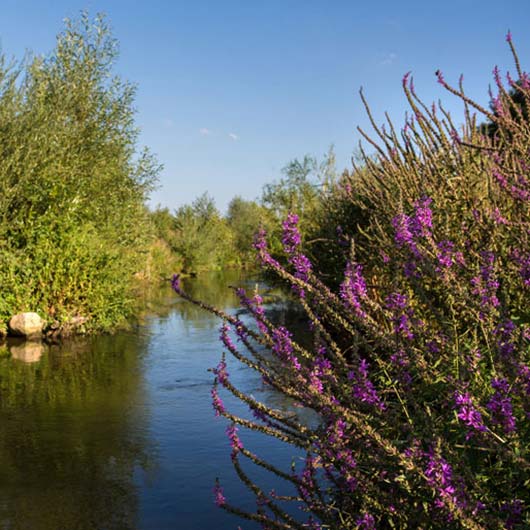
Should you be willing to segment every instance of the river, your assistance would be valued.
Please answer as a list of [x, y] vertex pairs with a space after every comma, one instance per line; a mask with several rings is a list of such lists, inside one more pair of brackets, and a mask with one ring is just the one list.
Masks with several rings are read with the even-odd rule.
[[[220, 477], [228, 501], [241, 508], [255, 510], [254, 498], [239, 480], [232, 467], [225, 419], [214, 416], [210, 394], [212, 375], [208, 370], [218, 364], [221, 348], [218, 338], [219, 319], [180, 299], [167, 286], [151, 303], [153, 311], [143, 319], [135, 331], [73, 340], [25, 354], [20, 346], [11, 348], [12, 355], [0, 357], [0, 529], [5, 530], [162, 530], [169, 529], [202, 530], [255, 529], [254, 525], [214, 506], [212, 490], [216, 477]], [[185, 282], [184, 287], [195, 295], [228, 311], [235, 311], [238, 303], [228, 285], [250, 283], [244, 276], [232, 273], [207, 275]], [[253, 432], [240, 432], [243, 442], [259, 454], [288, 469], [292, 459], [299, 459], [290, 447]], [[277, 408], [290, 406], [278, 395], [264, 387], [257, 375], [245, 368], [229, 363], [230, 378], [238, 387]], [[253, 476], [266, 491], [279, 486], [274, 478], [252, 469]], [[234, 400], [224, 400], [232, 411], [246, 415], [246, 407]]]

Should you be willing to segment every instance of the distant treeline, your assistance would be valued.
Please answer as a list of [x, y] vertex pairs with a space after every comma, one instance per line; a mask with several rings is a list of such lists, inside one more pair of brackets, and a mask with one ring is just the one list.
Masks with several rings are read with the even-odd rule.
[[[183, 206], [173, 212], [166, 208], [158, 208], [150, 215], [157, 230], [160, 258], [169, 252], [177, 261], [178, 266], [183, 272], [193, 273], [230, 267], [253, 267], [257, 263], [252, 241], [259, 229], [264, 229], [271, 237], [273, 248], [278, 252], [281, 248], [281, 223], [289, 212], [296, 212], [301, 220], [301, 228], [306, 236], [317, 232], [322, 216], [323, 197], [332, 189], [337, 179], [334, 154], [332, 146], [321, 163], [311, 156], [306, 155], [302, 160], [295, 159], [284, 167], [282, 178], [275, 182], [265, 185], [259, 198], [255, 200], [246, 200], [238, 196], [232, 199], [224, 216], [217, 209], [213, 198], [206, 193], [195, 200], [192, 204]], [[163, 268], [164, 259], [160, 259], [158, 269]]]

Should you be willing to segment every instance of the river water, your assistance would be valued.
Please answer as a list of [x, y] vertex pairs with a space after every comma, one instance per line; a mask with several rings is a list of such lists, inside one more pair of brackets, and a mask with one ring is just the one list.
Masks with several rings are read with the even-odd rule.
[[[244, 509], [255, 510], [254, 498], [239, 480], [232, 467], [225, 419], [214, 416], [210, 394], [212, 375], [207, 369], [218, 365], [221, 349], [218, 339], [219, 319], [180, 299], [168, 287], [160, 292], [152, 304], [154, 313], [145, 317], [134, 332], [80, 339], [31, 351], [15, 345], [10, 348], [12, 355], [0, 357], [0, 530], [95, 530], [236, 529], [251, 530], [257, 526], [215, 507], [212, 491], [216, 476], [220, 478], [228, 501]], [[198, 297], [232, 312], [236, 311], [237, 303], [228, 284], [249, 284], [249, 278], [232, 273], [207, 275], [185, 282], [184, 287]], [[289, 446], [256, 433], [240, 432], [243, 442], [254, 451], [288, 470], [292, 460], [300, 459]], [[239, 388], [276, 408], [291, 407], [282, 398], [264, 387], [257, 375], [245, 368], [229, 363], [231, 379]], [[266, 492], [278, 486], [277, 481], [263, 472], [248, 469]], [[246, 405], [224, 398], [228, 409], [248, 416]]]

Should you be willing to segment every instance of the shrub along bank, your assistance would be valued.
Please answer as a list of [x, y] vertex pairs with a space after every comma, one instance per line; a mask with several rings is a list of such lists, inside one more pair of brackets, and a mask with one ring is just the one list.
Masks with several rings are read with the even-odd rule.
[[117, 46], [103, 18], [99, 17], [92, 21], [83, 14], [78, 21], [67, 21], [52, 53], [46, 57], [32, 57], [18, 64], [8, 64], [4, 55], [0, 58], [0, 321], [5, 322], [10, 315], [22, 311], [37, 311], [49, 321], [63, 323], [82, 314], [91, 328], [109, 328], [123, 321], [132, 313], [134, 296], [131, 276], [143, 267], [153, 231], [145, 201], [160, 168], [149, 152], [137, 149], [138, 132], [134, 123], [134, 86], [112, 75], [112, 68], [117, 55]]
[[[220, 332], [224, 353], [215, 371], [212, 400], [215, 413], [228, 419], [227, 433], [231, 446], [231, 458], [237, 474], [256, 498], [256, 509], [244, 510], [219, 481], [213, 486], [217, 505], [266, 528], [329, 530], [390, 528], [403, 529], [521, 529], [530, 527], [530, 191], [530, 125], [527, 119], [530, 102], [530, 78], [521, 68], [509, 37], [516, 64], [517, 80], [507, 75], [507, 86], [495, 70], [495, 91], [491, 111], [468, 98], [462, 86], [453, 87], [438, 73], [438, 81], [465, 104], [463, 125], [453, 122], [442, 106], [427, 107], [417, 96], [408, 75], [402, 83], [413, 112], [401, 130], [388, 123], [385, 130], [374, 124], [376, 157], [365, 157], [363, 167], [344, 177], [328, 198], [333, 221], [322, 235], [322, 251], [308, 258], [296, 214], [289, 214], [282, 225], [283, 264], [272, 255], [264, 231], [255, 243], [262, 265], [289, 285], [307, 316], [307, 332], [314, 340], [300, 344], [291, 330], [268, 319], [260, 294], [237, 291], [249, 320], [206, 307], [225, 320]], [[235, 387], [229, 373], [234, 370], [237, 361], [256, 371], [265, 384], [306, 409], [311, 409], [321, 421], [314, 425], [302, 420], [303, 416], [278, 410]], [[306, 457], [286, 468], [265, 460], [253, 449], [248, 430], [259, 431], [305, 452]], [[241, 399], [251, 413], [237, 417], [223, 401], [225, 397]], [[275, 489], [271, 491], [252, 469], [252, 464], [275, 475]], [[189, 300], [175, 276], [173, 289]], [[478, 126], [476, 114], [484, 116], [491, 126]]]

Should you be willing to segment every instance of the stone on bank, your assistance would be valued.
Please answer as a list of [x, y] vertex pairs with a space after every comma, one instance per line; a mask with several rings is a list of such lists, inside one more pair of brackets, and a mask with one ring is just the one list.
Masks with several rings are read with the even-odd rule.
[[36, 312], [25, 312], [14, 315], [9, 322], [9, 330], [11, 335], [26, 337], [28, 338], [41, 336], [45, 323], [45, 322]]

